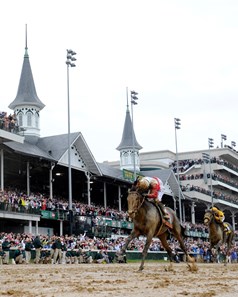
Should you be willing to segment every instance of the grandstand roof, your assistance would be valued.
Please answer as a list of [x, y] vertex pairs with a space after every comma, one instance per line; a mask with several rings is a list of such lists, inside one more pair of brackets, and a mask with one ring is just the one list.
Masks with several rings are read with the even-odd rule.
[[[11, 149], [17, 153], [18, 153], [35, 157], [43, 158], [47, 160], [56, 162], [57, 163], [61, 163], [61, 159], [62, 157], [68, 149], [68, 134], [62, 134], [64, 135], [59, 135], [40, 138], [36, 144], [32, 144], [27, 142], [23, 143], [20, 143], [13, 141], [4, 142], [4, 145]], [[77, 132], [78, 133], [70, 133], [70, 141], [71, 145], [75, 145], [79, 151], [81, 156], [89, 171], [93, 173], [98, 175], [102, 175], [101, 171], [97, 163], [87, 145], [81, 133]], [[63, 165], [68, 165], [66, 164], [60, 164]]]

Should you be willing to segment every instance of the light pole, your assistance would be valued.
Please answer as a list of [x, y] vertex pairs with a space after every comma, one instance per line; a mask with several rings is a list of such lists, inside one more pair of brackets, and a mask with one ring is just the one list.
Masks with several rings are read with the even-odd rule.
[[179, 211], [180, 223], [182, 223], [182, 208], [181, 201], [180, 186], [179, 169], [178, 153], [177, 138], [177, 130], [181, 128], [180, 125], [181, 127], [181, 120], [178, 118], [174, 118], [175, 130], [175, 137], [176, 151], [176, 155], [177, 171], [177, 178], [178, 184], [179, 206]]
[[137, 98], [138, 93], [134, 91], [131, 91], [131, 106], [132, 122], [132, 136], [133, 152], [133, 166], [134, 182], [136, 179], [136, 159], [135, 154], [136, 156], [135, 149], [135, 139], [134, 128], [133, 111], [133, 105], [137, 105], [138, 103], [137, 104], [138, 96]]
[[68, 114], [68, 190], [69, 208], [68, 206], [69, 212], [69, 232], [71, 236], [72, 234], [72, 225], [73, 221], [72, 204], [72, 184], [71, 165], [71, 151], [70, 132], [70, 105], [69, 86], [69, 67], [74, 67], [76, 66], [74, 62], [75, 60], [76, 62], [76, 58], [74, 57], [76, 54], [73, 50], [69, 49], [69, 51], [67, 48], [67, 58], [66, 62], [67, 68], [67, 94]]
[[223, 134], [221, 134], [221, 148], [223, 148], [223, 140], [226, 141], [227, 140], [227, 136]]
[[213, 148], [214, 142], [215, 141], [211, 138], [208, 138], [209, 154], [209, 162], [210, 178], [210, 182], [211, 198], [211, 203], [213, 208], [213, 191], [212, 182], [212, 178], [211, 163], [211, 154], [210, 149]]
[[235, 141], [231, 141], [231, 145], [233, 149], [236, 147], [236, 142]]

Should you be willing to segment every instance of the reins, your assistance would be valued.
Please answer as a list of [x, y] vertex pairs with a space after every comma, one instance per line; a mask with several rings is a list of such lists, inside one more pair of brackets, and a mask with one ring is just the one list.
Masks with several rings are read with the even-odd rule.
[[132, 212], [136, 215], [137, 214], [139, 210], [142, 206], [145, 200], [145, 197], [141, 195], [141, 194], [136, 191], [135, 192], [136, 194], [141, 196], [143, 198], [142, 201], [136, 210]]
[[145, 198], [146, 197], [142, 196], [143, 197], [142, 201], [137, 210], [137, 213], [138, 211], [142, 206], [145, 200]]

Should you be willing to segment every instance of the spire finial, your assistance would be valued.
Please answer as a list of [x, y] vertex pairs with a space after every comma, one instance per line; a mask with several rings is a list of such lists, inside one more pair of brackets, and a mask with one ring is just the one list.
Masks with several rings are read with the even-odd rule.
[[25, 26], [25, 57], [28, 57], [28, 52], [27, 39], [27, 23]]
[[126, 91], [127, 101], [127, 110], [129, 110], [128, 96], [128, 87], [126, 87]]

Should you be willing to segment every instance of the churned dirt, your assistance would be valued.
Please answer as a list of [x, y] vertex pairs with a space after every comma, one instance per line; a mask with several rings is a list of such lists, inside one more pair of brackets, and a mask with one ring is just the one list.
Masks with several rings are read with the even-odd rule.
[[101, 297], [133, 297], [143, 296], [148, 297], [181, 296], [204, 297], [217, 296], [221, 297], [238, 296], [238, 264], [229, 264], [225, 267], [224, 264], [208, 264], [196, 263], [196, 269], [193, 269], [185, 263], [173, 263], [171, 267], [169, 263], [152, 262], [146, 261], [145, 268], [142, 272], [138, 272], [139, 263], [127, 264], [100, 264], [56, 265], [36, 265], [32, 264], [28, 265], [4, 265], [0, 267], [0, 296], [34, 297], [38, 296], [45, 297], [74, 297], [78, 296]]

